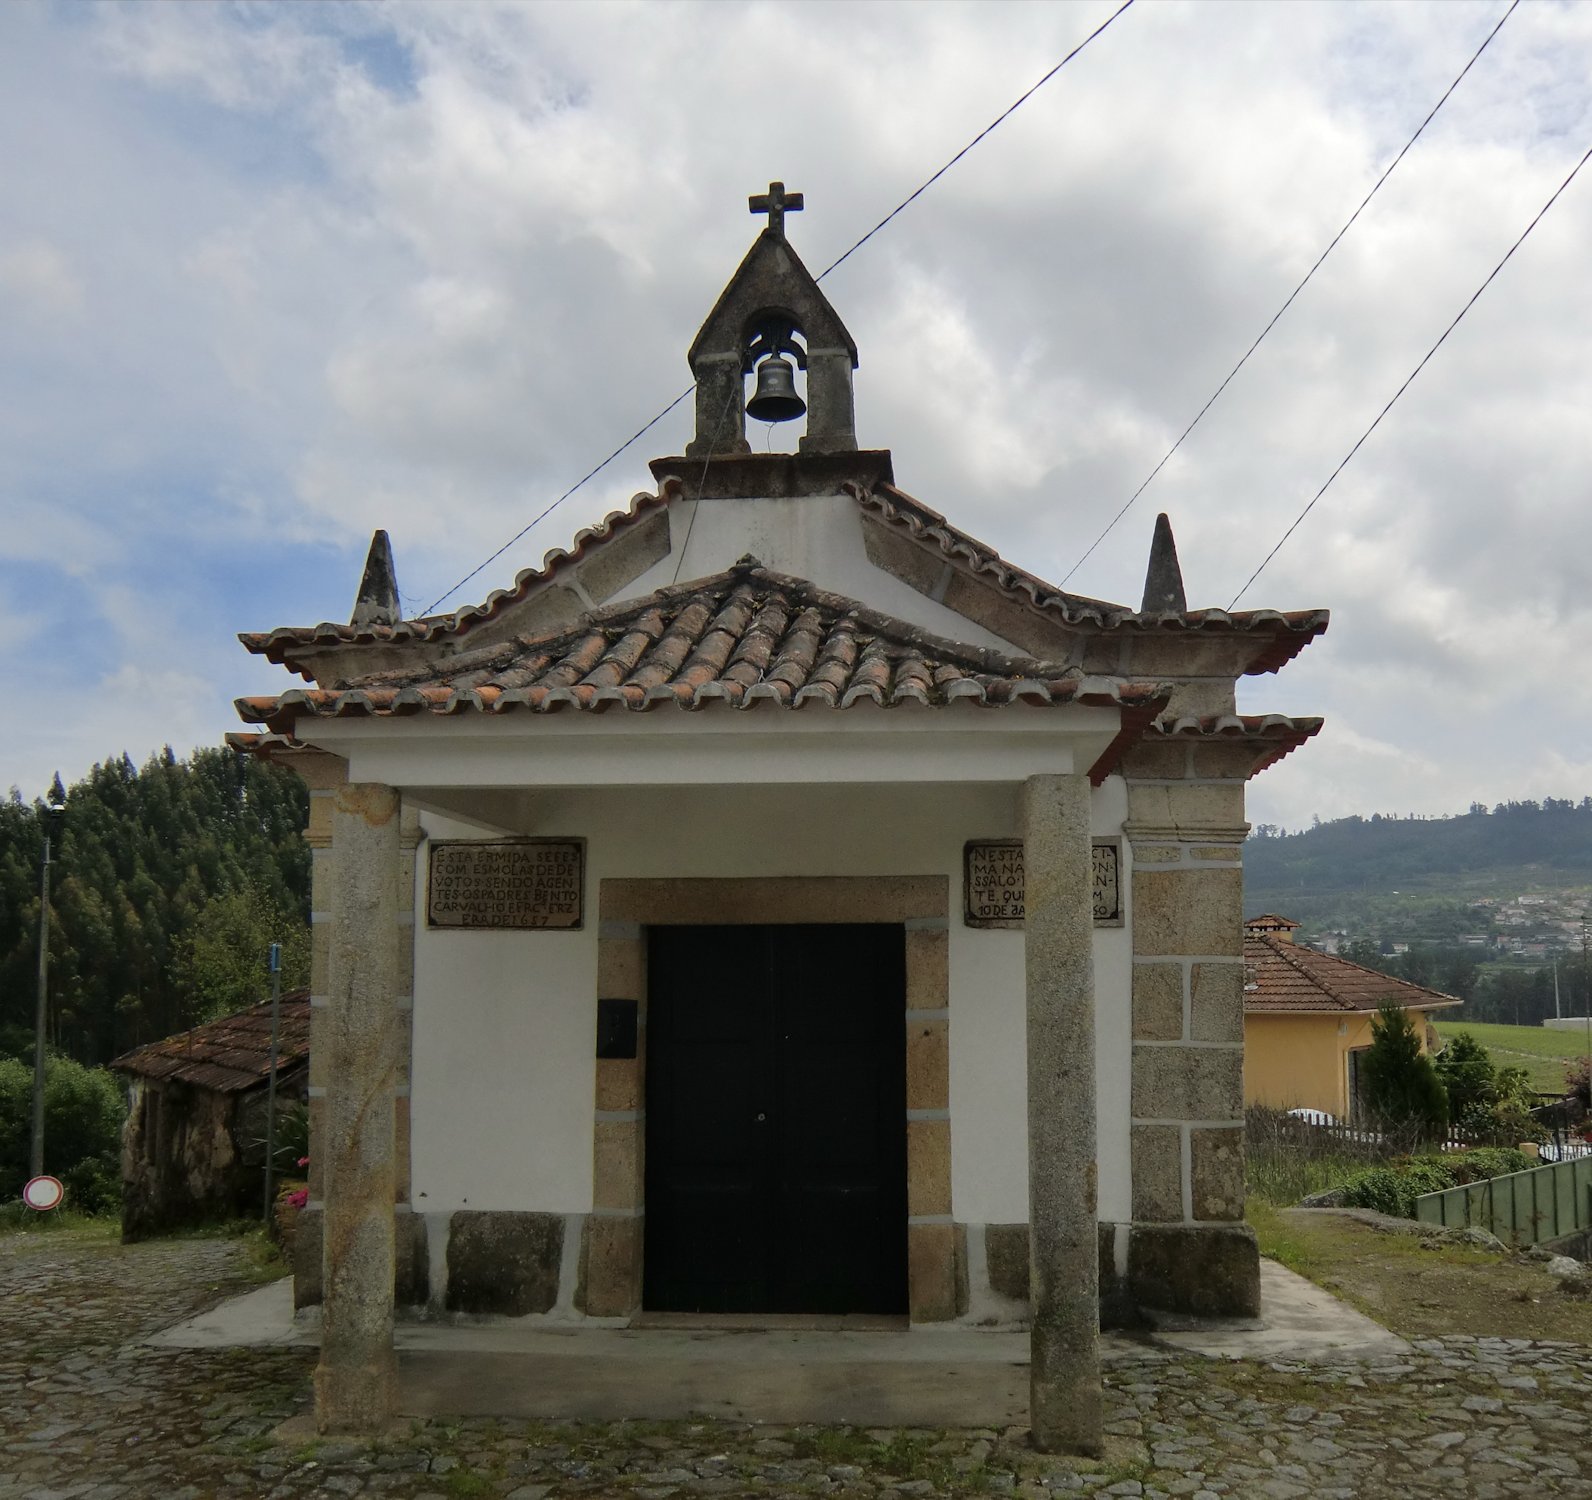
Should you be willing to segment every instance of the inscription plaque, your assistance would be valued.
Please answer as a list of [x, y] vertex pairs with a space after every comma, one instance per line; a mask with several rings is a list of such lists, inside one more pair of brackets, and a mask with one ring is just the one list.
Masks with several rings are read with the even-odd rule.
[[447, 841], [431, 845], [428, 890], [428, 922], [431, 927], [487, 929], [580, 929], [583, 921], [584, 863], [585, 844], [583, 839], [532, 838], [496, 841]]
[[[968, 842], [964, 848], [964, 925], [993, 928], [1021, 928], [1025, 916], [1025, 888], [1022, 841], [1018, 840], [981, 840]], [[1093, 842], [1093, 915], [1096, 926], [1123, 925], [1120, 873], [1120, 841], [1110, 838]]]

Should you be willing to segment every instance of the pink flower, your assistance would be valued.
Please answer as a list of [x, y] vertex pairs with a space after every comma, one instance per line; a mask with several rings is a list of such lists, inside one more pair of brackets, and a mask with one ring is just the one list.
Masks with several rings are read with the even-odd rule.
[[284, 1195], [283, 1202], [292, 1209], [303, 1209], [308, 1199], [308, 1188], [298, 1190]]
[[308, 1156], [298, 1159], [297, 1165], [302, 1168], [308, 1166], [310, 1160]]

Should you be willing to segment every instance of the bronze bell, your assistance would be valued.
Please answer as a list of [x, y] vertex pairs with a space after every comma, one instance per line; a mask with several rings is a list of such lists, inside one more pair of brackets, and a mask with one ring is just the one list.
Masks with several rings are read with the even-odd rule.
[[774, 423], [793, 420], [805, 414], [806, 405], [795, 389], [794, 368], [789, 360], [774, 354], [757, 366], [757, 388], [746, 406], [747, 414], [757, 420]]

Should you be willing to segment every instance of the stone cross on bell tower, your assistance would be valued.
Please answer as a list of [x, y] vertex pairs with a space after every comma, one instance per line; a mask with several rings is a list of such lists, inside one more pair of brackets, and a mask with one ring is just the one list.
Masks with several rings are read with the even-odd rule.
[[783, 182], [770, 182], [767, 193], [749, 196], [749, 211], [754, 214], [768, 213], [768, 229], [780, 237], [784, 237], [784, 216], [786, 212], [801, 212], [804, 208], [804, 195], [800, 193], [786, 194]]
[[817, 283], [785, 237], [785, 215], [804, 209], [804, 194], [786, 192], [783, 183], [774, 180], [766, 192], [748, 197], [749, 211], [768, 215], [768, 221], [708, 316], [687, 354], [695, 381], [696, 433], [685, 454], [697, 458], [750, 452], [745, 435], [744, 382], [759, 355], [773, 347], [767, 336], [771, 328], [778, 329], [778, 342], [806, 372], [807, 429], [799, 444], [802, 453], [831, 453], [857, 450], [851, 376], [858, 363], [856, 344]]

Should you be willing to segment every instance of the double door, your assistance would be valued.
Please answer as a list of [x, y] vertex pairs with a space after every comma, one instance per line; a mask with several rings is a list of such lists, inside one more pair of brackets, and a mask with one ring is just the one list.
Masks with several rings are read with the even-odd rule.
[[651, 1310], [739, 1313], [903, 1313], [907, 1310], [904, 931], [897, 925], [654, 927], [649, 932], [646, 1116], [644, 1307]]

